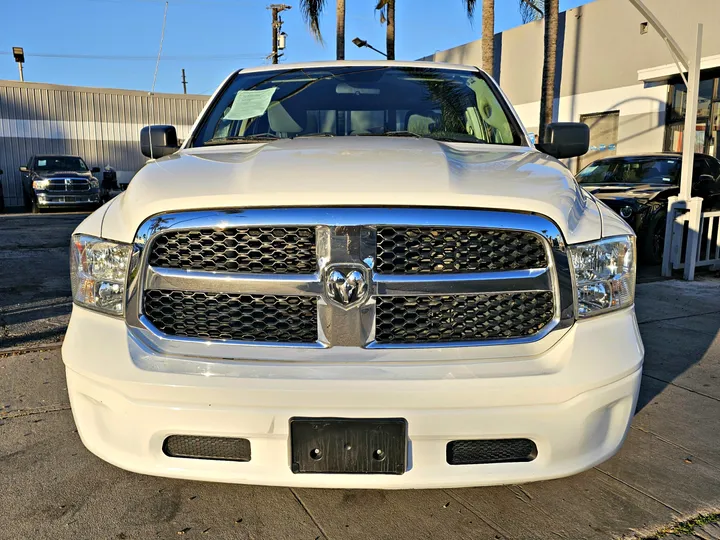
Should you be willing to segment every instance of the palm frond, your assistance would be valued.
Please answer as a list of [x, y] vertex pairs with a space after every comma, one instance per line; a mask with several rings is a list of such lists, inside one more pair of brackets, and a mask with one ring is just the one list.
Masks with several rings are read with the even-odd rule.
[[472, 19], [474, 16], [474, 14], [476, 6], [476, 0], [463, 0], [463, 2], [465, 9], [466, 9], [468, 18]]
[[518, 0], [519, 4], [519, 9], [522, 21], [526, 23], [542, 19], [544, 10], [544, 0]]
[[320, 17], [326, 5], [326, 0], [300, 0], [300, 9], [303, 20], [308, 26], [312, 35], [318, 42], [323, 43], [323, 40], [320, 28]]

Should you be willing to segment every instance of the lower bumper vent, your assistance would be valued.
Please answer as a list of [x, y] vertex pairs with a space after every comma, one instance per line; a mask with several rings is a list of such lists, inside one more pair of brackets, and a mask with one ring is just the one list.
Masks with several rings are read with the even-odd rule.
[[249, 440], [240, 438], [229, 438], [198, 436], [173, 435], [166, 438], [163, 444], [163, 451], [167, 456], [174, 457], [202, 459], [247, 462], [251, 460], [251, 449]]
[[537, 455], [537, 448], [534, 442], [528, 439], [500, 439], [496, 440], [458, 440], [449, 442], [446, 449], [447, 461], [450, 465], [485, 464], [495, 463], [526, 462], [534, 460]]

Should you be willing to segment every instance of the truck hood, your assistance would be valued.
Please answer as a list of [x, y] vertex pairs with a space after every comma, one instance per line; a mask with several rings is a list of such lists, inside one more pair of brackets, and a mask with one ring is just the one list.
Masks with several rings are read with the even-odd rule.
[[445, 143], [427, 139], [372, 137], [338, 137], [334, 138], [300, 138], [269, 143], [222, 146], [182, 150], [167, 158], [149, 162], [134, 178], [127, 189], [108, 209], [103, 221], [102, 236], [126, 242], [132, 241], [140, 223], [158, 213], [214, 208], [356, 206], [405, 206], [497, 209], [536, 213], [549, 217], [559, 226], [568, 242], [573, 243], [600, 238], [601, 222], [597, 204], [579, 188], [571, 174], [561, 163], [529, 148], [459, 143]]
[[92, 177], [92, 174], [88, 171], [89, 172], [69, 171], [61, 171], [45, 172], [39, 171], [41, 172], [34, 172], [33, 175], [38, 178], [42, 179], [63, 178], [84, 178], [88, 179]]

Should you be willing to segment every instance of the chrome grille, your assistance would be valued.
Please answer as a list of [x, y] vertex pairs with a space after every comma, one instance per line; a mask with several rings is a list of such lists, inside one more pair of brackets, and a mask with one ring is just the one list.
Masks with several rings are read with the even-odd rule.
[[84, 178], [50, 178], [47, 188], [47, 191], [58, 192], [67, 192], [86, 191], [90, 189], [90, 185], [88, 180]]
[[528, 293], [465, 295], [410, 296], [382, 297], [376, 298], [376, 342], [380, 344], [430, 343], [495, 340], [531, 336], [537, 333], [551, 321], [554, 315], [552, 292], [529, 292]]
[[208, 228], [164, 233], [157, 237], [152, 245], [149, 261], [152, 266], [164, 268], [178, 268], [217, 271], [282, 274], [313, 274], [317, 267], [315, 247], [315, 229], [310, 227], [262, 227], [239, 229], [214, 229]]
[[296, 359], [280, 350], [289, 347], [425, 348], [527, 343], [539, 340], [555, 329], [566, 329], [574, 323], [574, 300], [567, 257], [561, 234], [552, 222], [538, 215], [486, 211], [394, 208], [298, 208], [201, 211], [167, 214], [151, 218], [142, 225], [136, 237], [127, 310], [127, 323], [135, 334], [162, 351], [177, 352], [172, 340], [183, 339], [183, 354], [226, 358], [238, 355], [237, 344], [278, 347], [273, 358]]
[[145, 294], [145, 313], [154, 326], [167, 335], [215, 339], [225, 339], [251, 342], [298, 343], [311, 343], [317, 341], [317, 301], [314, 297], [258, 295], [216, 294], [180, 291], [148, 290]]
[[488, 271], [519, 270], [547, 267], [546, 249], [538, 235], [523, 231], [493, 230], [470, 228], [428, 227], [402, 227], [382, 226], [377, 228], [377, 272], [384, 274], [412, 274], [457, 273]]

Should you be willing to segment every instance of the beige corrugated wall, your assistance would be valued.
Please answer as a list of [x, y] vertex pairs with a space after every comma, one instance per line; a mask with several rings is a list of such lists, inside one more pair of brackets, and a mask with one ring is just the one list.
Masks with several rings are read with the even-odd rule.
[[5, 170], [1, 178], [6, 206], [21, 206], [23, 202], [19, 167], [26, 164], [33, 154], [69, 154], [82, 156], [90, 167], [109, 165], [118, 171], [119, 180], [127, 182], [146, 161], [139, 148], [139, 132], [142, 127], [149, 124], [173, 124], [178, 130], [178, 137], [184, 138], [209, 98], [209, 96], [173, 94], [156, 94], [151, 98], [147, 92], [0, 81], [0, 169]]

